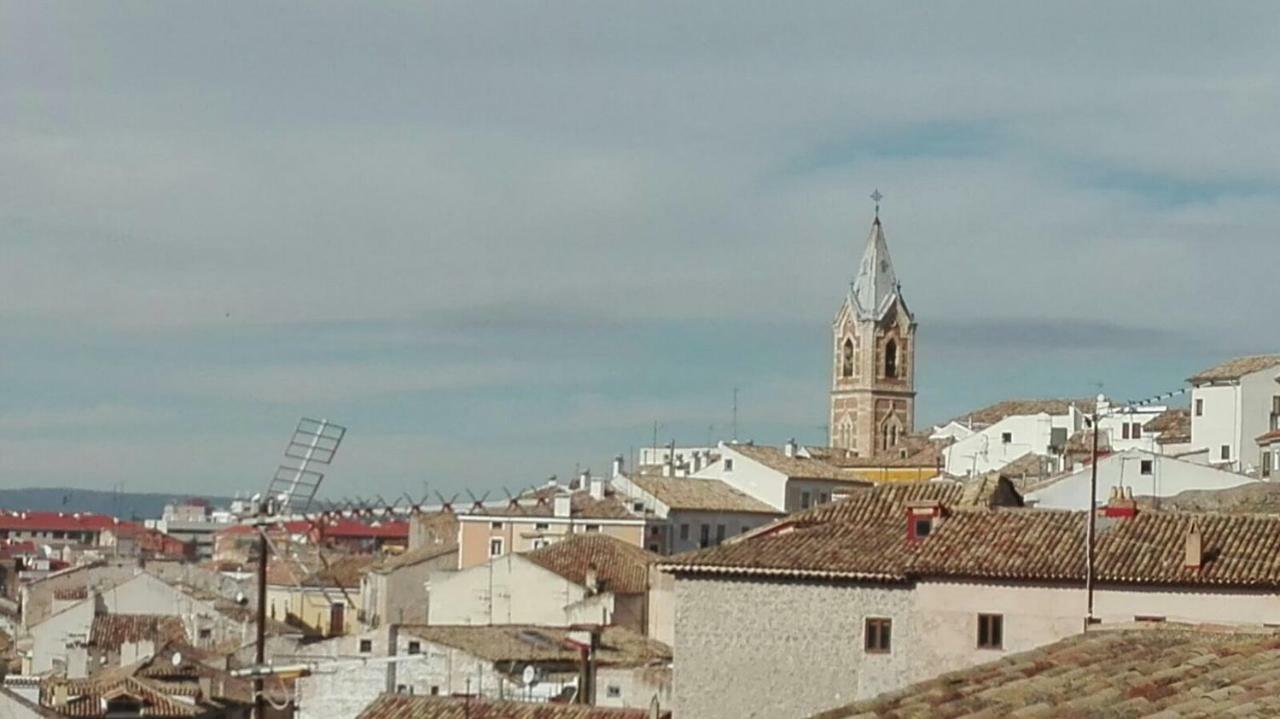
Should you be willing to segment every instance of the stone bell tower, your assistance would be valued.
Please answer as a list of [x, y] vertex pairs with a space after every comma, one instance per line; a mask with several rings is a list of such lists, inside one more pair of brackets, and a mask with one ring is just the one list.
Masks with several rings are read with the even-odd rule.
[[833, 323], [833, 366], [829, 424], [831, 446], [855, 451], [859, 457], [870, 457], [892, 451], [902, 438], [913, 431], [915, 390], [914, 385], [916, 323], [901, 294], [878, 213], [879, 192], [876, 192], [877, 210], [855, 279]]

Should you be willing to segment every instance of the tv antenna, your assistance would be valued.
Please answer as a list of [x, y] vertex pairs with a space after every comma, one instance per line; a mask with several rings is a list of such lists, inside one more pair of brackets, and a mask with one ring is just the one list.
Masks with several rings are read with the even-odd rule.
[[[268, 527], [291, 514], [303, 514], [308, 510], [324, 478], [324, 473], [316, 469], [331, 463], [346, 433], [346, 428], [323, 419], [317, 420], [303, 417], [299, 422], [285, 449], [286, 462], [280, 465], [268, 484], [265, 492], [254, 497], [254, 517], [252, 521], [258, 532], [257, 609], [255, 662], [258, 669], [265, 666], [265, 634], [267, 614], [266, 588], [269, 546]], [[254, 719], [264, 719], [266, 708], [263, 678], [254, 678]]]

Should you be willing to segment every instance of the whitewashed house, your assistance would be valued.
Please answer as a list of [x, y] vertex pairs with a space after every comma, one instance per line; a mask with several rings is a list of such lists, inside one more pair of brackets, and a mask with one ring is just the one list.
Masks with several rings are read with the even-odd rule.
[[620, 474], [612, 479], [613, 488], [630, 504], [632, 509], [664, 521], [650, 523], [646, 544], [650, 551], [662, 554], [670, 554], [711, 546], [767, 523], [782, 515], [781, 511], [721, 480], [665, 476], [647, 473]]
[[[971, 434], [958, 438], [943, 450], [946, 472], [953, 476], [976, 476], [999, 470], [1029, 453], [1041, 456], [1056, 456], [1062, 453], [1070, 437], [1087, 428], [1087, 420], [1096, 405], [1093, 399], [1049, 399], [1045, 400], [1006, 400], [963, 416], [935, 431], [936, 434], [955, 424], [971, 429]], [[950, 434], [958, 435], [953, 428]]]
[[1191, 440], [1195, 448], [1207, 452], [1207, 462], [1226, 466], [1236, 471], [1259, 473], [1261, 461], [1257, 438], [1280, 427], [1280, 355], [1262, 355], [1236, 358], [1200, 372], [1187, 379], [1192, 384]]
[[870, 484], [859, 472], [808, 456], [807, 450], [796, 442], [790, 441], [780, 448], [744, 443], [720, 443], [717, 451], [719, 458], [710, 465], [691, 475], [692, 478], [719, 480], [781, 512], [792, 512], [828, 502], [853, 490]]
[[[1133, 495], [1160, 498], [1171, 497], [1188, 490], [1218, 490], [1256, 482], [1254, 478], [1220, 468], [1188, 461], [1139, 449], [1128, 449], [1100, 457], [1097, 469], [1097, 503], [1105, 505], [1113, 488], [1127, 491]], [[1055, 509], [1086, 510], [1089, 506], [1093, 467], [1085, 464], [1029, 488], [1024, 497], [1028, 506]]]

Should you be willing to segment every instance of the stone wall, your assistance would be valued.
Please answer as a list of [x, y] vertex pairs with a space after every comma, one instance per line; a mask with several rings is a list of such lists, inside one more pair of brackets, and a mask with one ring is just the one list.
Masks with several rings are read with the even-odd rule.
[[[803, 717], [898, 687], [909, 666], [905, 650], [913, 643], [912, 593], [909, 589], [815, 582], [690, 578], [676, 580], [674, 707], [676, 717], [723, 719]], [[893, 619], [891, 651], [885, 654], [867, 654], [864, 650], [863, 621], [870, 616]]]

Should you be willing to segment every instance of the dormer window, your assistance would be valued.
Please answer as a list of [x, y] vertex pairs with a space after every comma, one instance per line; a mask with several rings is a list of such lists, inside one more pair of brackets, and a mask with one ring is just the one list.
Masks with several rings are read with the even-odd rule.
[[918, 517], [913, 519], [914, 524], [913, 533], [916, 538], [925, 538], [931, 533], [933, 522], [932, 517]]

